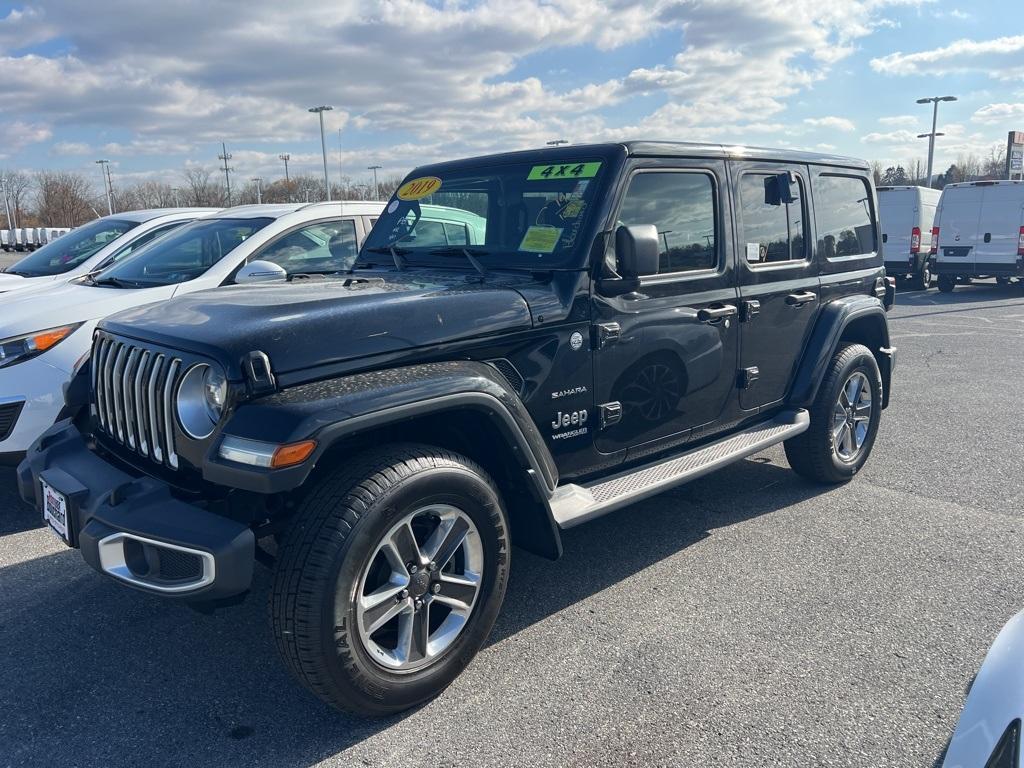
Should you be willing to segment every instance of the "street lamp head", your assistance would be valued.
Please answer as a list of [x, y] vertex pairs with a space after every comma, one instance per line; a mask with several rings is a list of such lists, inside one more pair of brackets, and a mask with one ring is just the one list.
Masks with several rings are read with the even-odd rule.
[[947, 101], [945, 102], [957, 101], [957, 97], [953, 96], [945, 96], [938, 99], [941, 101]]
[[314, 113], [333, 110], [333, 106], [323, 105], [315, 107], [307, 109], [309, 112]]
[[921, 98], [916, 100], [916, 103], [920, 104], [924, 104], [929, 103], [933, 100], [930, 98]]

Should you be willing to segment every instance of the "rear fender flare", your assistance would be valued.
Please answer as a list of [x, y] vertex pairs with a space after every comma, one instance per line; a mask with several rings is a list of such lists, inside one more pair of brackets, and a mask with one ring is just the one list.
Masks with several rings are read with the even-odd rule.
[[883, 409], [888, 405], [892, 370], [896, 351], [891, 346], [886, 312], [883, 303], [874, 296], [860, 295], [846, 297], [829, 302], [822, 310], [815, 324], [794, 379], [789, 401], [793, 406], [807, 408], [813, 403], [830, 361], [843, 341], [850, 340], [865, 344], [876, 358], [882, 375], [883, 391]]

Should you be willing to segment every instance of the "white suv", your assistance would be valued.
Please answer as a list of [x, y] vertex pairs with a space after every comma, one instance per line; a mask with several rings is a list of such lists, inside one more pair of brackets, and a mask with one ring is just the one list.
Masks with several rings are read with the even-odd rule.
[[354, 262], [360, 245], [383, 208], [383, 203], [359, 202], [337, 202], [296, 205], [240, 206], [199, 218], [96, 274], [91, 273], [48, 290], [5, 296], [0, 309], [0, 464], [18, 460], [31, 443], [58, 419], [63, 406], [63, 387], [87, 359], [96, 322], [108, 315], [187, 293], [229, 284], [287, 278], [297, 274], [320, 274], [348, 270]]
[[[50, 239], [48, 243], [0, 272], [0, 293], [26, 289], [70, 280], [107, 267], [170, 231], [201, 216], [216, 212], [215, 208], [179, 208], [175, 209], [153, 209], [127, 212], [101, 218], [70, 231], [58, 238]], [[5, 315], [0, 311], [0, 320]]]

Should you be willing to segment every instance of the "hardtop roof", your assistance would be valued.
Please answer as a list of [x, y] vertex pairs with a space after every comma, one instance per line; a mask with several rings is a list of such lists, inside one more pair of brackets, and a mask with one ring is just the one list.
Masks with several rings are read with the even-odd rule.
[[416, 173], [437, 166], [470, 166], [482, 163], [497, 164], [532, 162], [538, 164], [563, 162], [588, 157], [610, 157], [620, 154], [627, 156], [732, 159], [744, 159], [828, 165], [866, 171], [869, 167], [866, 161], [855, 158], [815, 152], [736, 145], [708, 143], [660, 141], [628, 141], [619, 142], [567, 145], [556, 147], [537, 148], [458, 159], [446, 162], [431, 163], [417, 168]]

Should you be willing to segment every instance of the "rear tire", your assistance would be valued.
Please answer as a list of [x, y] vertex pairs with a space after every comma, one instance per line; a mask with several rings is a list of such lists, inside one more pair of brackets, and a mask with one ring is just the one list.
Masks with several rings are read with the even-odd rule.
[[931, 273], [926, 260], [915, 274], [913, 280], [913, 288], [920, 290], [929, 290], [931, 283]]
[[839, 348], [833, 358], [810, 411], [810, 426], [806, 431], [784, 443], [787, 458], [792, 468], [803, 477], [818, 483], [835, 484], [849, 481], [865, 463], [873, 447], [880, 420], [882, 397], [882, 382], [877, 362], [868, 348], [860, 344], [846, 344]]
[[293, 675], [319, 698], [337, 708], [364, 715], [386, 715], [405, 710], [438, 695], [462, 672], [486, 641], [503, 602], [509, 571], [509, 542], [507, 518], [495, 485], [479, 465], [455, 453], [427, 445], [389, 445], [357, 457], [350, 465], [324, 478], [302, 502], [278, 552], [269, 612], [278, 649]]
[[947, 293], [953, 292], [956, 286], [956, 279], [953, 275], [940, 274], [937, 279], [937, 285], [940, 292]]

